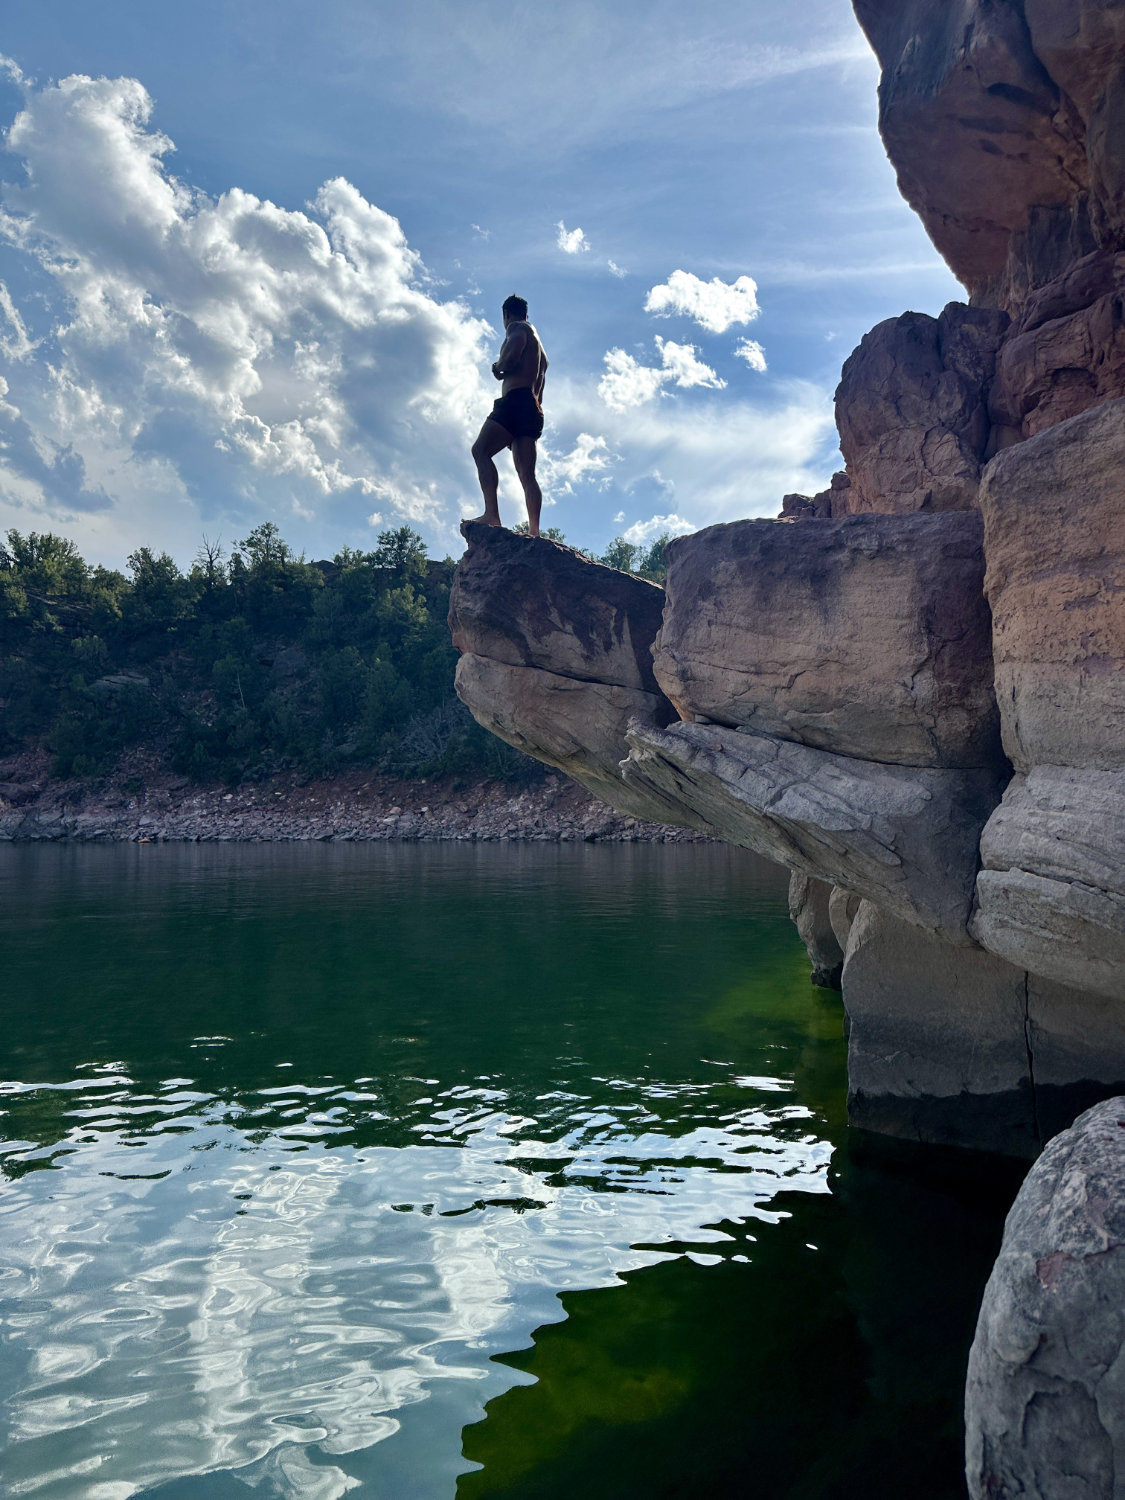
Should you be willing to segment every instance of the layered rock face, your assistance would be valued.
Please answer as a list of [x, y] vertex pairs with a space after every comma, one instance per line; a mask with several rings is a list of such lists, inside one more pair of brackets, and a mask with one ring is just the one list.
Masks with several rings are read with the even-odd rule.
[[987, 591], [993, 612], [997, 686], [1005, 748], [1017, 773], [984, 834], [974, 935], [992, 952], [1062, 982], [1077, 983], [1117, 1000], [1125, 1000], [1125, 418], [1125, 401], [1116, 401], [1069, 420], [998, 456], [988, 468], [981, 496], [988, 555]]
[[966, 1472], [972, 1500], [998, 1496], [1082, 1497], [1086, 1500], [1117, 1500], [1125, 1452], [1125, 1134], [1125, 1099], [1115, 1098], [1094, 1107], [1050, 1143], [1031, 1170], [1007, 1219], [1001, 1252], [987, 1286], [970, 1357], [966, 1396]]

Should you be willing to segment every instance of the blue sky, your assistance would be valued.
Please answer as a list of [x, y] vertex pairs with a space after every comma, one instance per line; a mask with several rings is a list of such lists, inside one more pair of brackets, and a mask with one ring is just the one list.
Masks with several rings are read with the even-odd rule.
[[[229, 546], [266, 518], [312, 558], [372, 545], [383, 527], [411, 523], [436, 555], [460, 552], [459, 519], [480, 509], [469, 446], [497, 391], [487, 368], [498, 347], [500, 301], [512, 290], [525, 294], [551, 360], [541, 464], [549, 523], [583, 547], [777, 511], [786, 491], [821, 488], [838, 463], [830, 402], [843, 360], [869, 326], [907, 309], [935, 312], [962, 292], [899, 197], [876, 131], [876, 65], [845, 0], [718, 0], [696, 7], [659, 0], [414, 0], [408, 8], [376, 0], [196, 0], [191, 7], [138, 7], [133, 0], [7, 0], [0, 99], [6, 151], [0, 162], [0, 526], [73, 535], [89, 558], [118, 566], [143, 543], [190, 562], [204, 532]], [[510, 524], [523, 512], [505, 454], [501, 512]]]

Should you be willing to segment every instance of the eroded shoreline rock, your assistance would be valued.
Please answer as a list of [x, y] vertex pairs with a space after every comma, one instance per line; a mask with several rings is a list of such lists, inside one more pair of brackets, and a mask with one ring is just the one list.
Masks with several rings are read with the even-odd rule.
[[986, 1288], [970, 1357], [966, 1393], [966, 1475], [972, 1500], [990, 1500], [997, 1496], [1036, 1496], [1051, 1500], [1118, 1500], [1125, 1463], [1125, 1099], [1115, 1098], [1096, 1105], [1050, 1142], [1030, 1171], [1008, 1217], [1000, 1254]]

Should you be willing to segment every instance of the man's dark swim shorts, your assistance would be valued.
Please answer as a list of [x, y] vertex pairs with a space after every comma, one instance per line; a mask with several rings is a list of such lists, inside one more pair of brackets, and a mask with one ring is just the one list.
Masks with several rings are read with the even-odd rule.
[[518, 387], [495, 401], [490, 418], [503, 427], [513, 438], [528, 437], [538, 439], [542, 434], [544, 423], [543, 413], [531, 389], [527, 387]]

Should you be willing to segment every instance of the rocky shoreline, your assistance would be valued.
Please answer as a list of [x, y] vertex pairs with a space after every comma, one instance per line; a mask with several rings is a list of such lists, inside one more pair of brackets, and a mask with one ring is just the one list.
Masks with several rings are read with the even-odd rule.
[[410, 782], [357, 769], [328, 779], [306, 780], [291, 771], [240, 787], [204, 786], [167, 772], [145, 756], [128, 757], [109, 776], [95, 779], [51, 780], [45, 754], [29, 754], [0, 763], [0, 842], [242, 842], [355, 841], [612, 842], [677, 843], [706, 841], [703, 835], [621, 815], [563, 777], [552, 775], [521, 788], [494, 781], [474, 785], [454, 780]]

